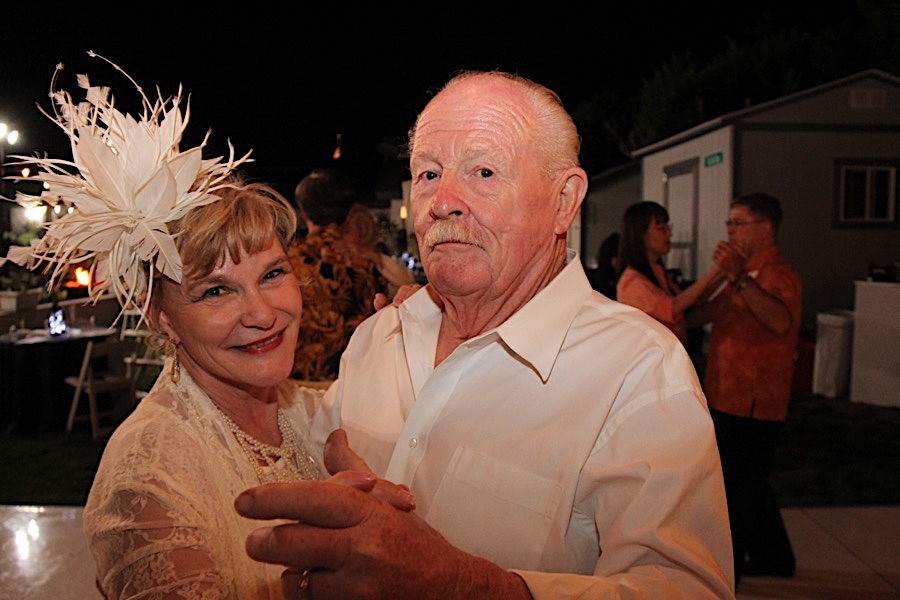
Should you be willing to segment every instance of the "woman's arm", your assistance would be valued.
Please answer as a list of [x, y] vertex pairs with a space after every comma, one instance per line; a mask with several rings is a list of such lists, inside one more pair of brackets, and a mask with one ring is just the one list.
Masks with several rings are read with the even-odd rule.
[[727, 277], [714, 265], [696, 281], [687, 288], [676, 295], [674, 300], [673, 309], [673, 314], [677, 317], [685, 314], [686, 312], [708, 296]]

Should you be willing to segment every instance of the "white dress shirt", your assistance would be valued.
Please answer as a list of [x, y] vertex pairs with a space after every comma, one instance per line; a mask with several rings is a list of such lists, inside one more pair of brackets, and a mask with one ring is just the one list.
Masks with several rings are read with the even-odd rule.
[[714, 433], [704, 396], [690, 360], [679, 340], [651, 316], [593, 292], [576, 253], [570, 249], [567, 266], [553, 281], [503, 324], [462, 344], [436, 368], [434, 363], [441, 313], [426, 291], [419, 291], [397, 308], [382, 309], [357, 329], [342, 357], [339, 380], [328, 391], [313, 424], [312, 438], [320, 444], [334, 427], [346, 428], [351, 446], [380, 476], [409, 485], [417, 500], [417, 512], [456, 546], [521, 574], [535, 598], [734, 598], [732, 552], [722, 476]]

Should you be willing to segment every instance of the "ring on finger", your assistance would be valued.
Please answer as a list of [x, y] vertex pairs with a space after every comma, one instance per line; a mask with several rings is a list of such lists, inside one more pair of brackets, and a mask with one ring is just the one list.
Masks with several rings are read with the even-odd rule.
[[313, 570], [314, 569], [308, 568], [300, 572], [300, 577], [297, 588], [298, 596], [298, 600], [309, 600], [308, 588], [310, 576]]

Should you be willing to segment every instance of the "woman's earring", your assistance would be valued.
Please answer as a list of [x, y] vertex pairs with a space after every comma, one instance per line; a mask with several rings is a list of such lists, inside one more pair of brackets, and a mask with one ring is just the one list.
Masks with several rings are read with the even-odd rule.
[[173, 384], [177, 384], [180, 380], [181, 373], [180, 372], [180, 364], [177, 351], [177, 345], [173, 342], [169, 341], [168, 344], [171, 348], [172, 362], [172, 366], [170, 372], [170, 380]]
[[173, 360], [172, 369], [170, 373], [170, 379], [173, 384], [177, 384], [180, 380], [180, 365], [177, 353], [173, 355]]

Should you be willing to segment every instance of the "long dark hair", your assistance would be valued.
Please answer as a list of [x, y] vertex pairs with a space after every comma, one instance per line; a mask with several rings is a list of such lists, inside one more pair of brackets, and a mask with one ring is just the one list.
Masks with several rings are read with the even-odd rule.
[[[661, 224], [669, 222], [669, 215], [665, 207], [655, 202], [649, 201], [643, 201], [631, 205], [626, 209], [621, 222], [617, 272], [617, 279], [629, 265], [656, 285], [662, 288], [653, 272], [648, 256], [644, 236], [650, 226], [655, 222]], [[664, 267], [661, 256], [658, 263]]]

